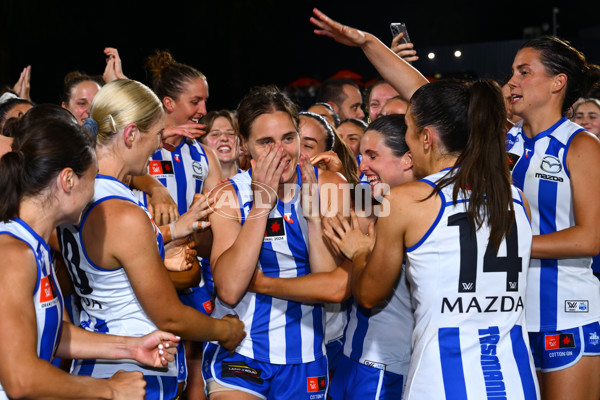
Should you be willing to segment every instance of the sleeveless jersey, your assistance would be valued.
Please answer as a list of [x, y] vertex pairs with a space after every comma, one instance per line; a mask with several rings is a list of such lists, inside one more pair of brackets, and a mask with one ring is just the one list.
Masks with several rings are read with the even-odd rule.
[[340, 303], [326, 303], [323, 305], [325, 312], [326, 325], [325, 334], [325, 343], [328, 344], [333, 341], [340, 339], [344, 336], [344, 331], [348, 321], [348, 316], [349, 302], [344, 301]]
[[343, 352], [345, 356], [357, 362], [379, 369], [402, 375], [407, 375], [411, 352], [411, 337], [414, 325], [414, 321], [410, 299], [410, 295], [407, 285], [404, 268], [393, 291], [387, 299], [380, 305], [371, 309], [366, 309], [355, 301], [350, 309], [347, 327], [345, 333]]
[[[235, 307], [231, 307], [217, 297], [215, 303], [214, 318], [220, 318], [227, 314], [236, 314], [245, 325], [246, 336], [236, 350], [240, 354], [253, 359], [274, 364], [295, 364], [311, 362], [321, 358], [324, 354], [324, 313], [321, 305], [313, 305], [280, 299], [265, 295], [247, 292]], [[300, 187], [297, 185], [295, 198], [286, 203], [279, 200], [269, 215], [264, 239], [257, 265], [266, 276], [288, 278], [306, 275], [310, 272], [308, 249], [307, 224], [302, 212], [301, 203]], [[243, 225], [252, 206], [251, 171], [245, 171], [229, 179], [237, 193]], [[298, 185], [300, 185], [300, 171], [297, 167]]]
[[[369, 186], [369, 182], [364, 173], [360, 172], [360, 168], [359, 170], [360, 174], [359, 178], [359, 182], [364, 185]], [[357, 164], [359, 168], [362, 161], [362, 155], [358, 155], [357, 157], [356, 155]]]
[[[202, 280], [203, 284], [209, 293], [214, 294], [214, 283], [210, 266], [210, 260], [207, 258], [201, 258], [200, 264], [202, 272]], [[237, 172], [238, 174], [244, 172], [238, 168]]]
[[[532, 229], [534, 235], [541, 235], [569, 228], [575, 224], [570, 176], [566, 163], [569, 146], [574, 136], [584, 129], [564, 117], [547, 130], [538, 134], [533, 138], [529, 138], [523, 133], [521, 121], [508, 132], [507, 145], [514, 184], [522, 190], [530, 205], [532, 217]], [[534, 332], [553, 331], [577, 327], [600, 320], [600, 283], [591, 270], [592, 257], [580, 257], [568, 259], [531, 259], [528, 278], [528, 287], [526, 307], [528, 330]]]
[[[189, 208], [196, 193], [202, 193], [203, 183], [208, 175], [209, 167], [208, 159], [204, 149], [196, 140], [184, 139], [176, 148], [174, 152], [163, 149], [157, 150], [151, 158], [148, 168], [148, 173], [164, 185], [168, 190], [178, 207], [178, 211], [180, 215], [185, 213]], [[142, 192], [136, 191], [138, 196], [143, 202], [146, 207], [147, 201], [146, 194]]]
[[[177, 205], [180, 216], [188, 211], [196, 193], [202, 193], [204, 182], [209, 172], [209, 163], [203, 146], [196, 140], [184, 139], [173, 152], [163, 149], [157, 150], [151, 158], [148, 168], [148, 173], [155, 178], [168, 189], [169, 193]], [[198, 257], [202, 270], [203, 276], [210, 276], [210, 267], [207, 261], [202, 264], [202, 258]], [[148, 205], [147, 196], [145, 192], [135, 191], [136, 195], [142, 200], [144, 207]], [[200, 282], [200, 286], [204, 285], [204, 279]]]
[[36, 315], [37, 333], [37, 342], [36, 351], [39, 358], [50, 362], [54, 356], [61, 336], [63, 313], [63, 298], [55, 276], [54, 266], [51, 257], [51, 250], [48, 244], [30, 227], [22, 219], [16, 218], [6, 223], [0, 222], [0, 234], [8, 234], [26, 243], [31, 249], [36, 259], [37, 267], [37, 281], [33, 294], [33, 303]]
[[[474, 233], [465, 214], [469, 199], [460, 194], [456, 205], [452, 201], [452, 184], [440, 191], [441, 207], [435, 222], [420, 241], [407, 250], [406, 271], [414, 309], [415, 325], [412, 338], [413, 348], [404, 399], [539, 399], [539, 392], [525, 324], [524, 304], [532, 236], [530, 224], [519, 192], [512, 188], [515, 219], [511, 233], [502, 242], [497, 253], [488, 242], [490, 232], [486, 223]], [[439, 179], [446, 174], [445, 170], [427, 177], [423, 181], [434, 187]]]
[[[162, 237], [158, 228], [151, 219], [147, 210], [125, 184], [110, 176], [98, 175], [95, 182], [95, 193], [91, 203], [84, 211], [80, 225], [75, 226], [67, 224], [60, 225], [58, 235], [62, 252], [77, 293], [81, 299], [82, 308], [80, 326], [89, 331], [126, 336], [142, 336], [158, 329], [143, 310], [134, 292], [124, 267], [113, 270], [104, 269], [91, 262], [82, 241], [82, 232], [90, 212], [99, 204], [110, 199], [120, 199], [132, 202], [142, 208], [147, 214], [156, 234], [156, 241], [161, 255], [164, 259], [164, 251]], [[177, 356], [175, 361], [170, 363], [168, 370], [150, 368], [129, 360], [76, 360], [71, 373], [104, 378], [112, 376], [117, 370], [140, 371], [146, 375], [156, 375], [177, 376]]]

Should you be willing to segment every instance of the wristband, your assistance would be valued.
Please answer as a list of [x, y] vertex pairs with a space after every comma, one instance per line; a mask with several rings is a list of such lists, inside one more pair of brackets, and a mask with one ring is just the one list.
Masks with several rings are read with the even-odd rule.
[[204, 229], [210, 226], [210, 222], [204, 221], [195, 221], [192, 225], [192, 229], [195, 231], [202, 229]]
[[169, 225], [170, 230], [171, 234], [171, 240], [175, 240], [176, 239], [175, 232], [175, 221], [172, 221]]

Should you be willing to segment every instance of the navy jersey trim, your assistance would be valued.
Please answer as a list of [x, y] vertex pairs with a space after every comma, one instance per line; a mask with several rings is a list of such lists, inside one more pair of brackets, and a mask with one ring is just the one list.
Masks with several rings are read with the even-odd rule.
[[[435, 220], [431, 226], [427, 231], [423, 237], [414, 245], [406, 249], [406, 252], [411, 252], [415, 250], [421, 246], [429, 237], [433, 231], [438, 225], [444, 213], [444, 211], [447, 206], [447, 202], [443, 192], [440, 191], [438, 194], [440, 198], [441, 202], [441, 206], [437, 216]], [[428, 180], [423, 182], [428, 183]]]
[[565, 172], [567, 176], [570, 180], [570, 172], [567, 165], [567, 155], [570, 148], [571, 143], [577, 134], [583, 131], [587, 131], [583, 128], [581, 128], [572, 133], [572, 134], [569, 138], [565, 146], [565, 149], [563, 155], [563, 163]]
[[117, 199], [124, 200], [136, 205], [131, 199], [125, 197], [119, 196], [110, 196], [101, 199], [94, 203], [87, 209], [82, 217], [81, 221], [77, 230], [77, 234], [79, 238], [81, 245], [82, 251], [85, 258], [89, 263], [92, 267], [100, 271], [113, 271], [118, 270], [123, 268], [123, 266], [113, 269], [105, 269], [95, 264], [89, 257], [86, 250], [83, 240], [82, 234], [83, 228], [88, 216], [95, 207], [100, 204], [108, 200]]
[[239, 188], [237, 184], [231, 179], [229, 179], [229, 181], [232, 185], [237, 196], [238, 202], [238, 206], [240, 210], [241, 218], [240, 224], [243, 225], [245, 221], [246, 217], [244, 209], [244, 205], [242, 202], [242, 200]]

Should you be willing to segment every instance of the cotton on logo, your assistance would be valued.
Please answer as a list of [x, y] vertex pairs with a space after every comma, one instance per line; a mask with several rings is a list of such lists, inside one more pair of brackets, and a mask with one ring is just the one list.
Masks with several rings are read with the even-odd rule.
[[149, 170], [150, 174], [155, 175], [162, 174], [162, 166], [160, 162], [161, 161], [150, 161], [149, 166]]
[[545, 349], [548, 350], [558, 349], [559, 347], [559, 335], [549, 335], [551, 336], [546, 336], [545, 341]]
[[40, 279], [40, 303], [42, 303], [50, 301], [54, 299], [55, 298], [54, 289], [51, 282], [49, 277], [47, 276]]
[[307, 392], [317, 392], [325, 390], [326, 386], [326, 377], [322, 376], [323, 377], [308, 377], [307, 380]]

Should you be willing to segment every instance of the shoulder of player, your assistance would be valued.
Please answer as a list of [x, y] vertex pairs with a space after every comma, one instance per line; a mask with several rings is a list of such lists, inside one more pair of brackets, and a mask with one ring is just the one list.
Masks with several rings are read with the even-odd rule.
[[[575, 135], [571, 141], [567, 155], [567, 160], [574, 158], [585, 157], [600, 157], [600, 141], [598, 137], [587, 131], [580, 131]], [[586, 163], [591, 160], [587, 159]]]
[[[0, 247], [2, 255], [0, 258], [0, 270], [4, 281], [11, 281], [15, 278], [8, 278], [11, 276], [16, 278], [19, 276], [25, 276], [29, 277], [33, 276], [37, 276], [37, 265], [33, 251], [29, 245], [22, 240], [7, 234], [0, 234]], [[32, 268], [23, 268], [28, 265]]]
[[338, 172], [333, 172], [319, 168], [318, 169], [318, 180], [319, 184], [328, 183], [333, 183], [338, 184], [343, 183], [347, 183], [347, 181], [343, 175]]
[[433, 189], [429, 184], [421, 181], [416, 181], [412, 182], [408, 182], [391, 188], [388, 196], [385, 196], [391, 201], [403, 204], [407, 204], [420, 202], [429, 196]]
[[224, 196], [230, 196], [232, 193], [234, 196], [234, 198], [237, 198], [237, 194], [234, 186], [230, 179], [228, 179], [223, 181], [218, 184], [218, 188], [211, 190], [208, 194], [209, 198], [211, 198], [216, 201], [220, 200]]
[[234, 186], [230, 180], [226, 180], [219, 184], [217, 189], [210, 192], [208, 197], [213, 199], [212, 207], [213, 212], [209, 217], [211, 220], [223, 218], [228, 219], [232, 218], [237, 220], [240, 216], [238, 196]]
[[128, 236], [132, 235], [132, 231], [136, 231], [142, 228], [151, 228], [151, 224], [147, 224], [150, 220], [144, 209], [137, 204], [128, 200], [115, 198], [104, 201], [96, 205], [90, 212], [87, 219], [96, 227], [102, 226], [108, 231], [116, 233], [110, 236], [119, 236], [123, 234]]
[[211, 148], [202, 143], [198, 140], [196, 140], [198, 145], [200, 146], [206, 155], [207, 159], [208, 157], [209, 164], [214, 162], [219, 163], [217, 154], [214, 149]]

